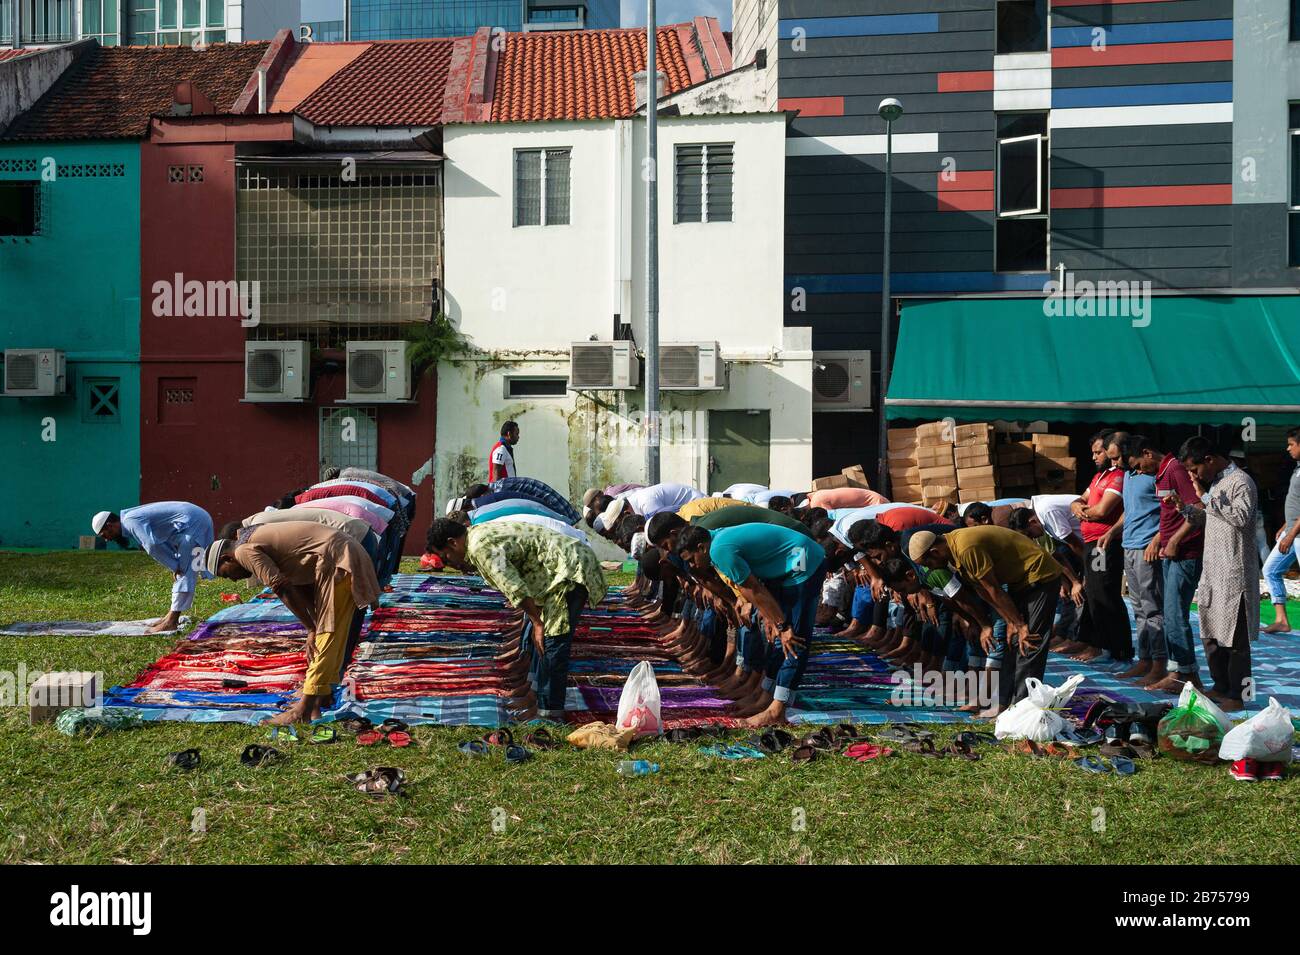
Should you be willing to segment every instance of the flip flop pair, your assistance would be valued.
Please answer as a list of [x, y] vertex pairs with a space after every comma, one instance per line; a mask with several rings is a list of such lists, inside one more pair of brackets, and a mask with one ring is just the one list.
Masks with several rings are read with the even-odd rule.
[[[507, 762], [514, 764], [523, 763], [532, 757], [532, 752], [523, 746], [512, 743], [492, 744], [504, 746], [504, 757]], [[490, 751], [490, 744], [482, 739], [464, 741], [458, 745], [458, 750], [462, 753], [469, 756], [486, 756]]]
[[890, 756], [894, 753], [893, 749], [866, 742], [861, 742], [849, 746], [844, 750], [843, 755], [861, 763], [876, 759]]
[[389, 718], [383, 721], [378, 728], [369, 730], [359, 733], [356, 737], [357, 746], [372, 746], [385, 741], [391, 746], [398, 748], [409, 746], [411, 742], [408, 725], [403, 721]]
[[759, 759], [766, 758], [766, 754], [755, 747], [744, 744], [725, 744], [721, 745], [712, 745], [700, 748], [700, 752], [707, 755], [711, 755], [731, 760]]
[[279, 763], [287, 758], [284, 753], [271, 747], [255, 744], [250, 744], [242, 752], [240, 758], [241, 765], [251, 768], [258, 768]]
[[1118, 775], [1127, 776], [1135, 774], [1137, 770], [1136, 764], [1129, 758], [1118, 756], [1111, 757], [1108, 764], [1100, 758], [1093, 756], [1075, 758], [1074, 763], [1088, 773], [1102, 775], [1113, 773]]

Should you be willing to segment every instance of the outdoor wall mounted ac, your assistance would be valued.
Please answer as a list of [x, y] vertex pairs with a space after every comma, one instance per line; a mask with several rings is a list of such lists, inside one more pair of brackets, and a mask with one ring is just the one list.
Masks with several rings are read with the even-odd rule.
[[659, 385], [661, 390], [676, 391], [720, 391], [726, 388], [725, 366], [718, 342], [668, 343], [660, 345], [659, 360]]
[[871, 352], [867, 350], [814, 352], [813, 385], [813, 411], [842, 410], [869, 410], [872, 405], [871, 382]]
[[632, 341], [591, 341], [571, 344], [569, 389], [574, 391], [587, 390], [631, 390], [639, 385], [639, 363]]
[[245, 355], [245, 402], [300, 402], [308, 399], [310, 383], [309, 351], [307, 341], [247, 341]]
[[64, 352], [56, 349], [6, 349], [4, 353], [4, 395], [16, 397], [41, 397], [62, 395], [66, 393], [66, 369]]
[[373, 403], [392, 402], [405, 402], [411, 400], [411, 370], [407, 355], [408, 342], [399, 341], [349, 341], [346, 346], [346, 372], [347, 384], [345, 401]]

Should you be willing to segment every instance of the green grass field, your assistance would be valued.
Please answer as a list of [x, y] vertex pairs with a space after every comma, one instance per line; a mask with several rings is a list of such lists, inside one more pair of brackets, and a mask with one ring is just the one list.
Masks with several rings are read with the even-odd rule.
[[[248, 726], [169, 723], [88, 738], [67, 738], [48, 725], [29, 727], [24, 707], [0, 708], [0, 862], [83, 863], [496, 862], [1291, 863], [1300, 849], [1300, 774], [1279, 784], [1236, 784], [1223, 769], [1155, 760], [1130, 778], [1090, 776], [1064, 761], [1034, 760], [987, 747], [980, 763], [906, 755], [861, 765], [834, 755], [800, 767], [779, 756], [752, 762], [726, 762], [666, 742], [637, 748], [637, 754], [663, 765], [659, 776], [625, 779], [615, 774], [617, 755], [569, 749], [538, 753], [528, 764], [508, 766], [496, 751], [486, 758], [465, 758], [455, 746], [476, 731], [417, 727], [409, 749], [360, 749], [347, 740], [328, 746], [297, 745], [282, 766], [250, 771], [237, 762], [244, 745], [262, 740], [263, 730]], [[144, 555], [107, 552], [0, 554], [0, 620], [139, 618], [165, 610], [170, 579]], [[129, 679], [172, 644], [172, 638], [0, 638], [0, 670], [103, 670], [110, 685]], [[379, 764], [402, 766], [411, 784], [407, 799], [367, 797], [353, 791], [341, 777]], [[183, 776], [162, 768], [167, 751], [200, 747], [204, 766]], [[223, 584], [201, 584], [194, 615], [204, 618], [219, 608]], [[196, 809], [204, 812], [206, 832], [191, 831]]]

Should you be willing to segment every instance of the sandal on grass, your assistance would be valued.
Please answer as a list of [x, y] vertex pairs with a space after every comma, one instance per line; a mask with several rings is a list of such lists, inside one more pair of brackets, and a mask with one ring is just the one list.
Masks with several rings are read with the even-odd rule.
[[515, 744], [511, 744], [506, 747], [505, 752], [505, 760], [510, 763], [515, 764], [523, 763], [532, 757], [532, 752], [522, 746]]
[[373, 729], [373, 725], [370, 720], [362, 717], [349, 717], [341, 720], [336, 724], [346, 732], [355, 736]]
[[556, 742], [550, 731], [543, 727], [535, 731], [530, 733], [525, 736], [525, 743], [537, 749], [546, 750], [552, 749], [556, 746]]
[[331, 725], [321, 725], [314, 728], [309, 740], [313, 744], [330, 744], [336, 742], [337, 738], [337, 732], [335, 727]]
[[814, 761], [821, 755], [821, 751], [817, 748], [811, 745], [805, 743], [794, 748], [791, 753], [792, 762], [797, 763], [804, 763]]
[[380, 742], [384, 739], [384, 734], [372, 729], [360, 733], [355, 737], [357, 746], [372, 746]]
[[922, 738], [906, 741], [902, 746], [902, 751], [913, 754], [917, 754], [930, 757], [943, 757], [943, 753], [936, 751], [932, 738]]
[[404, 789], [405, 775], [401, 769], [392, 767], [378, 767], [362, 773], [347, 776], [346, 778], [358, 792], [376, 795], [405, 795]]
[[512, 733], [506, 729], [498, 729], [484, 737], [483, 741], [490, 745], [499, 746], [509, 746], [514, 742]]
[[385, 735], [395, 732], [409, 732], [409, 725], [404, 721], [393, 718], [387, 718], [379, 725], [378, 730]]
[[757, 747], [768, 753], [778, 753], [788, 748], [794, 744], [794, 738], [789, 732], [779, 729], [772, 729], [764, 732], [756, 738]]
[[273, 748], [256, 744], [250, 744], [241, 752], [240, 761], [243, 765], [253, 768], [276, 764], [284, 760], [285, 756], [282, 752]]
[[973, 752], [970, 744], [959, 739], [954, 739], [943, 751], [944, 754], [955, 756], [970, 761], [977, 761], [981, 759], [980, 755]]
[[1088, 756], [1075, 759], [1074, 764], [1089, 773], [1096, 774], [1108, 774], [1111, 770], [1098, 757], [1092, 756]]
[[193, 748], [187, 750], [169, 753], [165, 759], [167, 765], [183, 771], [188, 771], [199, 767], [201, 763], [201, 757], [199, 749]]
[[266, 733], [265, 738], [272, 741], [279, 741], [283, 743], [296, 743], [300, 741], [295, 727], [291, 725], [284, 725], [282, 726], [272, 726]]
[[483, 740], [476, 739], [462, 742], [458, 745], [458, 750], [465, 755], [476, 756], [486, 755], [488, 751], [488, 746]]

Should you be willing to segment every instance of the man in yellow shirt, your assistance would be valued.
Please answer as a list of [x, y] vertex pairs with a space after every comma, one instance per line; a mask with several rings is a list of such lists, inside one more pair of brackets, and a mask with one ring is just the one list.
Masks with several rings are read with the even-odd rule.
[[[978, 714], [987, 720], [1026, 695], [1025, 681], [1032, 676], [1041, 680], [1046, 668], [1048, 645], [1062, 574], [1061, 565], [1026, 537], [1006, 528], [988, 525], [955, 529], [940, 537], [927, 530], [915, 532], [908, 543], [908, 555], [914, 562], [934, 569], [949, 568], [974, 587], [980, 596], [1004, 618], [1007, 628], [1007, 650], [1004, 654], [998, 688], [998, 704]], [[980, 634], [981, 643], [991, 647], [992, 629], [989, 625]]]

